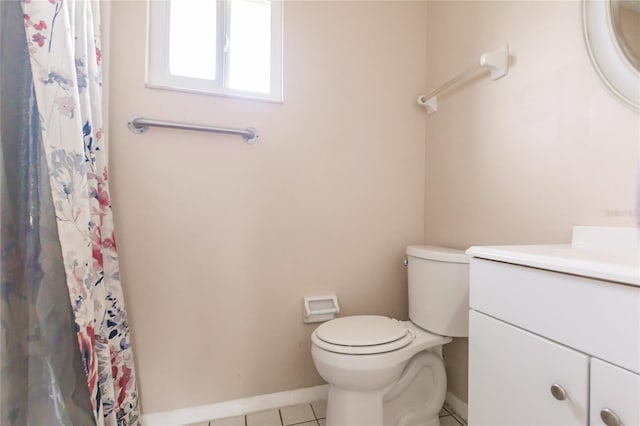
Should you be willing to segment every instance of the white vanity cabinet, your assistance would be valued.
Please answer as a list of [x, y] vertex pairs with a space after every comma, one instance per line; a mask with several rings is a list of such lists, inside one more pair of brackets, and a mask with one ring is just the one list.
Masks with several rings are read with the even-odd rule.
[[637, 250], [627, 248], [614, 257], [574, 244], [550, 246], [473, 247], [466, 252], [472, 255], [470, 274], [469, 378], [469, 426], [524, 425], [608, 425], [640, 426], [640, 258]]

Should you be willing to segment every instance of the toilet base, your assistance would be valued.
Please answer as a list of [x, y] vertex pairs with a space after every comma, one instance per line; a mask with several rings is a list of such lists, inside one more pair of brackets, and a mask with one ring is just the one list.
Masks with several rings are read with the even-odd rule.
[[446, 392], [446, 374], [442, 360], [439, 355], [432, 351], [427, 350], [417, 354], [409, 360], [398, 380], [392, 384], [382, 389], [368, 392], [362, 391], [347, 390], [331, 385], [329, 388], [326, 426], [439, 426], [439, 413], [444, 403]]
[[415, 355], [406, 366], [400, 378], [385, 395], [383, 402], [383, 424], [399, 426], [439, 426], [439, 413], [444, 403], [446, 396], [446, 373], [442, 359], [437, 353], [429, 350]]
[[383, 399], [387, 389], [369, 392], [357, 392], [341, 389], [334, 386], [330, 386], [328, 394], [326, 426], [383, 426]]

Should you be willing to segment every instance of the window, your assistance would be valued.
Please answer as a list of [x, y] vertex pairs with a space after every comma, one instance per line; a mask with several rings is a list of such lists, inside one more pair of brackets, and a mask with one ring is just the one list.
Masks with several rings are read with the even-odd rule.
[[282, 2], [278, 0], [153, 0], [149, 2], [149, 25], [147, 85], [151, 87], [278, 101], [282, 101]]

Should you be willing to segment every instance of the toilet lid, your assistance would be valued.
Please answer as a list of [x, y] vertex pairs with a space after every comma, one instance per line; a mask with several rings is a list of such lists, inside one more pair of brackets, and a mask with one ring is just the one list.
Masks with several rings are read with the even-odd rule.
[[349, 354], [370, 354], [387, 352], [401, 348], [409, 344], [414, 338], [413, 333], [399, 321], [382, 316], [366, 315], [364, 316], [351, 316], [332, 320], [319, 326], [313, 334], [314, 341], [319, 347], [333, 352]]

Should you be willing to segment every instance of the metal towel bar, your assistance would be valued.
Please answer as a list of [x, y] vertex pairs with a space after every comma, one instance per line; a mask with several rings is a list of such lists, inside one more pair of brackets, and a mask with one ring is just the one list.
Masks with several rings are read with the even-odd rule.
[[128, 121], [128, 129], [134, 133], [139, 134], [146, 132], [151, 127], [172, 128], [170, 129], [188, 130], [221, 133], [242, 136], [245, 141], [249, 144], [253, 144], [257, 143], [259, 136], [257, 129], [250, 127], [245, 129], [223, 128], [204, 125], [183, 123], [160, 120], [149, 119], [139, 116], [131, 116]]

